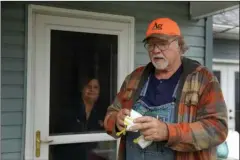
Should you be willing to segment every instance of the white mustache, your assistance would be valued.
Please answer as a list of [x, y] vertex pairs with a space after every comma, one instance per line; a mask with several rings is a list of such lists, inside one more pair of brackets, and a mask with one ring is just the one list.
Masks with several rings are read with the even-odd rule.
[[165, 60], [167, 59], [162, 55], [153, 55], [152, 59], [153, 58], [163, 58]]

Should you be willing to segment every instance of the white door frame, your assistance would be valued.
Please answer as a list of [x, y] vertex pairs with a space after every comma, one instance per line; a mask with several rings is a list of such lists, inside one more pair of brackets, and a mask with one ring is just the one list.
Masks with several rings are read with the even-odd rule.
[[134, 68], [134, 64], [135, 44], [135, 27], [135, 21], [134, 17], [115, 15], [99, 13], [82, 11], [69, 9], [50, 7], [35, 5], [28, 5], [28, 28], [27, 32], [28, 36], [27, 46], [27, 83], [26, 116], [25, 142], [25, 160], [34, 159], [35, 155], [34, 144], [35, 133], [34, 126], [34, 120], [33, 122], [35, 112], [34, 107], [35, 101], [34, 103], [35, 97], [34, 93], [35, 89], [35, 80], [36, 82], [35, 75], [35, 67], [34, 69], [36, 55], [35, 54], [35, 32], [36, 28], [35, 23], [35, 18], [36, 14], [43, 14], [51, 16], [58, 16], [70, 18], [93, 19], [99, 21], [117, 22], [127, 24], [128, 26], [128, 36], [125, 38], [128, 42], [127, 53], [118, 52], [118, 54], [124, 54], [124, 59], [118, 59], [118, 79], [117, 85], [118, 91], [126, 75], [131, 72]]
[[229, 123], [229, 128], [235, 130], [235, 80], [234, 73], [238, 71], [239, 73], [239, 60], [230, 60], [214, 59], [213, 62], [213, 71], [220, 71], [221, 85], [221, 86], [226, 104], [227, 104], [228, 111], [232, 110], [230, 111], [232, 112], [228, 112], [228, 116], [229, 118], [232, 117], [232, 119], [227, 120], [231, 123]]

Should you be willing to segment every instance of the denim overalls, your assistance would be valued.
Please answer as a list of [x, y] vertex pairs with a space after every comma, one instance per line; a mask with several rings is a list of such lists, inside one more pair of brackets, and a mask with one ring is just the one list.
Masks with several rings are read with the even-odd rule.
[[[127, 132], [126, 137], [126, 160], [174, 160], [174, 151], [169, 148], [165, 147], [163, 142], [154, 142], [149, 146], [144, 149], [143, 149], [137, 144], [133, 143], [133, 139], [134, 139], [140, 136], [140, 132]], [[174, 115], [175, 105], [176, 91], [178, 87], [178, 82], [174, 90], [172, 97], [172, 102], [158, 106], [150, 106], [145, 103], [142, 99], [146, 94], [150, 77], [149, 77], [142, 90], [141, 89], [140, 98], [133, 106], [133, 109], [145, 116], [151, 116], [157, 118], [157, 115], [160, 120], [161, 120], [168, 123], [173, 123], [175, 119]]]

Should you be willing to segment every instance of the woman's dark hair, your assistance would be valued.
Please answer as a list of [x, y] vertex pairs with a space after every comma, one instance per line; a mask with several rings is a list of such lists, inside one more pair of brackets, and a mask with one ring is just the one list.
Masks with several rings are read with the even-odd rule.
[[80, 76], [79, 86], [80, 92], [82, 92], [84, 88], [90, 81], [94, 79], [98, 80], [99, 84], [99, 87], [100, 85], [101, 87], [99, 78], [95, 75], [91, 74], [93, 75], [89, 74], [87, 76], [81, 77]]

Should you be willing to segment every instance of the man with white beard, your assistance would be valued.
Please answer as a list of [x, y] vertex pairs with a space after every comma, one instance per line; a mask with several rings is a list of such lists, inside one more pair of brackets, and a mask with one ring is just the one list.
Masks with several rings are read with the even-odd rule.
[[[216, 160], [216, 146], [225, 141], [228, 132], [227, 119], [227, 110], [221, 89], [217, 80], [213, 73], [196, 61], [187, 58], [183, 56], [187, 49], [185, 42], [181, 34], [178, 24], [169, 18], [159, 18], [152, 21], [149, 25], [146, 32], [146, 37], [143, 41], [150, 58], [151, 62], [145, 66], [138, 68], [127, 76], [123, 84], [112, 105], [109, 106], [104, 122], [104, 126], [107, 133], [117, 138], [121, 137], [118, 160], [204, 160]], [[143, 116], [134, 119], [134, 125], [130, 128], [126, 127], [126, 119], [132, 116], [133, 110]], [[150, 142], [148, 146], [142, 147], [139, 142], [134, 141], [142, 136], [145, 142]]]

